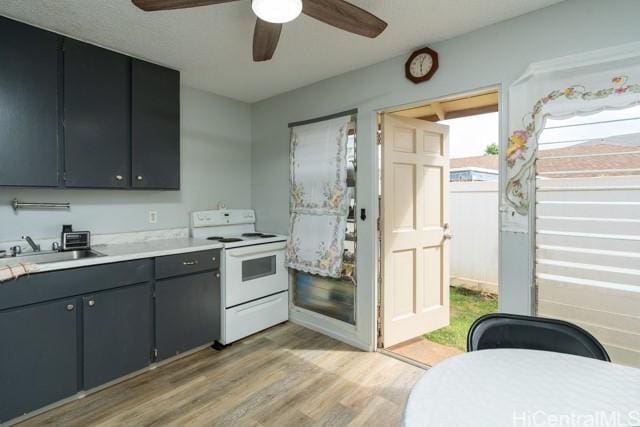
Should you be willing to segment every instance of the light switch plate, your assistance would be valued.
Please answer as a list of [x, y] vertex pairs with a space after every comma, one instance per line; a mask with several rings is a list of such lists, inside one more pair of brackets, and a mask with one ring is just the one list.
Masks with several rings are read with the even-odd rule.
[[154, 224], [157, 223], [158, 219], [158, 215], [157, 211], [153, 210], [150, 210], [148, 213], [148, 221], [150, 224]]

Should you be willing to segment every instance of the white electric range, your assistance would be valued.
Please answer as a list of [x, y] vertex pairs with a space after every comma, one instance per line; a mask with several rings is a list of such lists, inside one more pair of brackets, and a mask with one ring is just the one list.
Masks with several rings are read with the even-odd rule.
[[191, 213], [191, 237], [218, 241], [224, 245], [221, 256], [221, 318], [220, 344], [226, 345], [267, 328], [288, 320], [289, 286], [288, 273], [284, 263], [287, 236], [269, 233], [260, 233], [255, 231], [255, 212], [251, 210], [235, 210], [222, 210], [199, 211]]

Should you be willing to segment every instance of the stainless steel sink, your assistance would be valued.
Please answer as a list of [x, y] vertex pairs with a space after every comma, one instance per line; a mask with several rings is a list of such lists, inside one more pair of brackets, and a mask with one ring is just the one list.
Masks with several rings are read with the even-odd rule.
[[79, 250], [60, 252], [40, 252], [23, 254], [10, 258], [5, 258], [5, 260], [9, 260], [13, 259], [21, 262], [39, 264], [62, 262], [88, 258], [100, 257], [105, 255], [97, 251], [85, 249], [87, 250]]

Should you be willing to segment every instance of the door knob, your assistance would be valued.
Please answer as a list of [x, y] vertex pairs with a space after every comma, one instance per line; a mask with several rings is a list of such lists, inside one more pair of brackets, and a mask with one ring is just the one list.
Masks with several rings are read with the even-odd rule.
[[67, 311], [73, 311], [75, 307], [74, 306], [73, 304], [68, 304], [66, 307]]
[[116, 175], [115, 178], [117, 181], [121, 181], [123, 180], [123, 176], [121, 175]]
[[220, 273], [216, 273], [215, 276], [216, 278], [220, 278]]
[[449, 240], [450, 240], [454, 237], [453, 236], [450, 232], [445, 232], [443, 235], [444, 239]]
[[142, 175], [139, 175], [135, 178], [139, 181], [142, 181], [143, 180], [143, 176]]
[[88, 303], [89, 306], [91, 307], [95, 306], [96, 303], [95, 300], [89, 300]]

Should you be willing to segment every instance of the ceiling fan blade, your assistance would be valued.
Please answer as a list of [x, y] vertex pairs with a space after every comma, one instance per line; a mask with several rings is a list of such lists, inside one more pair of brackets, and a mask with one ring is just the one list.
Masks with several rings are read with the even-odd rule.
[[271, 59], [275, 51], [278, 44], [282, 28], [282, 24], [278, 24], [267, 22], [257, 18], [257, 19], [254, 31], [253, 44], [253, 60], [256, 62], [266, 61]]
[[381, 34], [388, 24], [374, 15], [344, 0], [303, 0], [303, 13], [325, 23], [344, 30], [353, 33], [367, 37], [374, 38]]
[[132, 3], [139, 8], [146, 11], [172, 10], [177, 9], [188, 8], [218, 4], [235, 1], [238, 0], [132, 0]]

